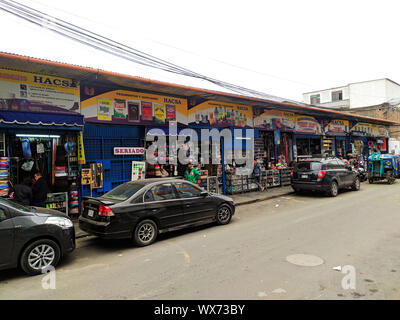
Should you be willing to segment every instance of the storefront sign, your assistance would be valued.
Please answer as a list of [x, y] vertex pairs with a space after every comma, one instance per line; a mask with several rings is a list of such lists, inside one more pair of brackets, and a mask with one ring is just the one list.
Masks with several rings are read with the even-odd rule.
[[273, 130], [288, 131], [290, 132], [295, 130], [296, 119], [296, 115], [294, 113], [290, 112], [275, 110], [268, 109], [261, 107], [254, 107], [254, 127], [267, 130]]
[[145, 150], [144, 148], [140, 147], [130, 147], [132, 148], [126, 147], [115, 147], [114, 150], [114, 155], [137, 155], [144, 154]]
[[253, 112], [251, 107], [246, 105], [228, 103], [216, 101], [206, 101], [190, 108], [188, 112], [188, 123], [192, 125], [197, 125], [219, 127], [225, 127], [229, 126], [240, 127], [253, 127]]
[[77, 143], [78, 162], [80, 164], [84, 164], [86, 163], [85, 158], [84, 146], [83, 139], [83, 134], [81, 131], [78, 136]]
[[[169, 121], [177, 121], [182, 124], [187, 124], [187, 100], [185, 99], [134, 91], [120, 90], [108, 90], [92, 88], [89, 90], [82, 90], [82, 95], [81, 112], [84, 116], [86, 122], [110, 123], [117, 124], [137, 124], [146, 125], [165, 124]], [[96, 95], [96, 91], [102, 92]]]
[[356, 125], [352, 127], [351, 132], [353, 135], [358, 136], [362, 136], [381, 137], [388, 137], [389, 135], [389, 130], [384, 126], [366, 123], [357, 123]]
[[298, 115], [297, 117], [296, 115], [296, 124], [295, 131], [298, 133], [307, 133], [311, 134], [322, 135], [323, 134], [321, 125], [314, 117], [306, 116], [302, 116]]
[[79, 82], [72, 79], [63, 78], [24, 72], [5, 70], [7, 69], [0, 69], [0, 110], [20, 111], [31, 112], [64, 113], [71, 113], [75, 114], [80, 112], [80, 86]]
[[136, 161], [132, 161], [132, 177], [131, 179], [132, 181], [141, 180], [145, 178], [146, 167], [146, 163], [144, 162]]
[[345, 120], [331, 120], [324, 128], [325, 134], [328, 135], [346, 135], [348, 132], [349, 134], [349, 121]]

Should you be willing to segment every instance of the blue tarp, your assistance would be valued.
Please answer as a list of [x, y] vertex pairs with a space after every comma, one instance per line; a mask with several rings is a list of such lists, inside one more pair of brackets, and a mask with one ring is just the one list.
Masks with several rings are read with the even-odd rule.
[[59, 113], [50, 113], [32, 112], [10, 111], [6, 111], [2, 110], [0, 113], [0, 121], [1, 127], [15, 127], [15, 125], [45, 126], [48, 127], [58, 127], [61, 129], [65, 129], [82, 130], [84, 123], [83, 116], [77, 113], [75, 114], [71, 113], [67, 114]]

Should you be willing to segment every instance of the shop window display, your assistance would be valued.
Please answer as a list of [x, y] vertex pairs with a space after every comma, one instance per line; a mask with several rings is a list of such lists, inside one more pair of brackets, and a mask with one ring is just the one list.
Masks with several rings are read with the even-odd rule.
[[41, 173], [48, 187], [47, 200], [40, 204], [47, 208], [56, 209], [72, 216], [78, 215], [78, 183], [79, 169], [76, 144], [78, 139], [74, 134], [65, 135], [23, 134], [6, 134], [6, 153], [9, 159], [9, 177], [8, 182], [11, 187], [29, 179], [34, 183], [33, 178], [36, 173]]

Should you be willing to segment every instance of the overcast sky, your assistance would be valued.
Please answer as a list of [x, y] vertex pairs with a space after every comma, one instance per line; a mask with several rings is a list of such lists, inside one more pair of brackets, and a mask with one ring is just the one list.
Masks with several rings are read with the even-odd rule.
[[[70, 0], [66, 1], [48, 0], [18, 0], [20, 2], [116, 40], [145, 52], [208, 76], [289, 99], [300, 101], [304, 92], [344, 85], [353, 82], [383, 78], [389, 78], [400, 83], [399, 42], [399, 1], [344, 1], [340, 0], [330, 1], [307, 0], [299, 1], [264, 1], [207, 0], [197, 1], [171, 0], [137, 1], [116, 0], [108, 1]], [[223, 89], [201, 81], [146, 68], [78, 44], [44, 29], [28, 23], [0, 10], [0, 51], [36, 57], [108, 70], [141, 77], [219, 90]]]

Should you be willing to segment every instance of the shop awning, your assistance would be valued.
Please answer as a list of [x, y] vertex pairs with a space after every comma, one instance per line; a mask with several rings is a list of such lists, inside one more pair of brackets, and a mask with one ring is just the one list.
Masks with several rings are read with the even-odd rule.
[[1, 127], [14, 127], [20, 125], [28, 125], [42, 127], [47, 128], [49, 127], [63, 129], [79, 130], [83, 130], [84, 123], [83, 116], [77, 113], [75, 114], [72, 113], [68, 114], [50, 113], [32, 112], [10, 111], [0, 111], [0, 121]]

